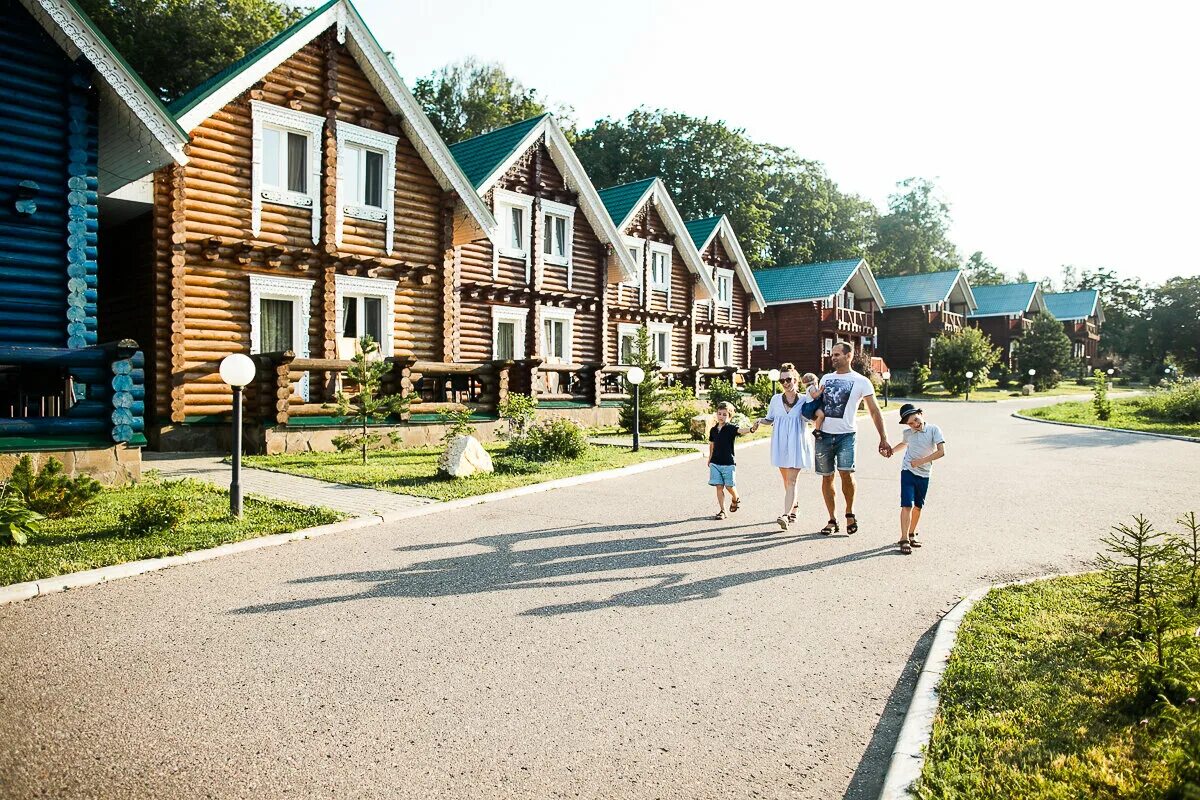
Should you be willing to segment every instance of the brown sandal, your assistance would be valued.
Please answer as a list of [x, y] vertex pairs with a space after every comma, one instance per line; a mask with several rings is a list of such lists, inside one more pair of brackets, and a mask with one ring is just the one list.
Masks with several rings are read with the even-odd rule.
[[847, 535], [854, 535], [858, 530], [858, 525], [856, 517], [853, 513], [845, 514], [846, 521], [846, 531]]
[[907, 540], [902, 540], [898, 542], [900, 552], [905, 555], [912, 554], [912, 548], [910, 542]]
[[740, 498], [734, 498], [731, 502], [729, 511], [732, 513], [737, 512], [740, 507]]

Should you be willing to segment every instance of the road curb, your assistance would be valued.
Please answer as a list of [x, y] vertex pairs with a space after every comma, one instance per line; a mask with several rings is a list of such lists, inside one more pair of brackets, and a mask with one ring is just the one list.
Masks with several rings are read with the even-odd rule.
[[654, 470], [701, 458], [703, 453], [696, 450], [679, 456], [657, 459], [623, 467], [564, 478], [452, 501], [430, 503], [426, 505], [384, 513], [373, 513], [330, 524], [234, 542], [172, 556], [128, 562], [59, 576], [0, 587], [0, 606], [41, 596], [94, 585], [178, 566], [318, 537], [502, 500], [514, 497], [605, 480]]
[[1019, 412], [1014, 412], [1011, 416], [1019, 419], [1047, 424], [1110, 432], [1121, 433], [1182, 441], [1194, 443], [1200, 443], [1200, 438], [1120, 428], [1050, 420], [1029, 416]]
[[910, 800], [916, 796], [910, 790], [922, 772], [926, 749], [930, 741], [933, 723], [939, 706], [938, 688], [963, 620], [973, 606], [995, 589], [1028, 584], [1063, 577], [1072, 577], [1085, 572], [1058, 573], [986, 586], [971, 592], [956, 604], [939, 622], [931, 647], [919, 676], [895, 746], [892, 753], [878, 800]]

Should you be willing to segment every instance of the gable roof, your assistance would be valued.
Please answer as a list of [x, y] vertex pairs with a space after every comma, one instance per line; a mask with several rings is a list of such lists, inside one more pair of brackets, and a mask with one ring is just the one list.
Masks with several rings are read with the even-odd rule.
[[735, 265], [735, 271], [744, 288], [752, 297], [751, 311], [765, 311], [766, 303], [752, 270], [741, 248], [728, 217], [723, 215], [685, 222], [685, 225], [697, 249], [701, 254], [718, 236]]
[[699, 277], [700, 288], [695, 299], [706, 299], [717, 295], [715, 278], [703, 261], [664, 183], [660, 178], [655, 177], [604, 189], [600, 193], [600, 197], [616, 228], [623, 233], [630, 223], [635, 213], [647, 203], [653, 201], [656, 209], [668, 230], [674, 237], [674, 244], [688, 269]]
[[466, 159], [464, 169], [469, 168], [474, 176], [483, 176], [471, 181], [478, 198], [484, 196], [519, 158], [544, 137], [545, 148], [568, 186], [578, 194], [580, 209], [600, 240], [612, 246], [612, 255], [623, 276], [620, 280], [632, 280], [638, 278], [639, 270], [625, 246], [620, 232], [614, 225], [576, 154], [552, 115], [548, 113], [455, 144], [450, 150], [452, 157]]
[[821, 300], [844, 290], [856, 274], [860, 276], [877, 304], [883, 308], [885, 301], [865, 259], [861, 258], [777, 267], [758, 270], [755, 276], [768, 306], [773, 305]]
[[188, 137], [156, 95], [152, 92], [74, 0], [19, 0], [25, 8], [72, 60], [84, 57], [96, 71], [101, 98], [98, 150], [100, 171], [98, 188], [102, 194], [107, 194], [171, 162], [183, 164], [188, 160], [184, 152]]
[[1059, 293], [1048, 293], [1044, 295], [1044, 301], [1049, 312], [1059, 321], [1084, 320], [1096, 315], [1103, 322], [1103, 315], [1098, 291], [1093, 289]]
[[483, 235], [493, 239], [497, 229], [496, 221], [403, 81], [396, 69], [350, 0], [330, 0], [173, 103], [171, 109], [182, 128], [188, 132], [237, 97], [330, 27], [336, 25], [338, 41], [345, 44], [390, 112], [400, 117], [404, 131], [443, 190], [454, 190], [462, 199], [470, 217]]
[[543, 114], [454, 144], [449, 147], [451, 153], [476, 190], [480, 189], [500, 166], [504, 164], [517, 152], [520, 145], [529, 133], [548, 115]]
[[1007, 315], [1019, 315], [1031, 310], [1046, 310], [1039, 283], [1031, 282], [1029, 283], [996, 285], [974, 287], [973, 291], [978, 305], [976, 310], [967, 315], [973, 318]]
[[975, 308], [977, 304], [965, 275], [960, 269], [940, 272], [877, 278], [877, 283], [889, 309], [934, 304], [947, 301], [956, 287], [959, 287], [969, 309]]

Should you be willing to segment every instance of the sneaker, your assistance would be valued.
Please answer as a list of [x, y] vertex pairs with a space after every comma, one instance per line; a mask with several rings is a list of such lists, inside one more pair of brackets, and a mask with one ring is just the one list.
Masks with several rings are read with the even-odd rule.
[[777, 518], [777, 522], [780, 527], [782, 531], [787, 531], [789, 527], [789, 519], [787, 515], [782, 515]]

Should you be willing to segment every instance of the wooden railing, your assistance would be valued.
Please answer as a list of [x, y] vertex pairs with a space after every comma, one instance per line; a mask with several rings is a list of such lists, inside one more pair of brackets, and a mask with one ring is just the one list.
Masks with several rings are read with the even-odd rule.
[[942, 310], [944, 311], [932, 311], [928, 312], [928, 321], [931, 326], [939, 327], [945, 330], [961, 330], [965, 325], [965, 317], [961, 314]]
[[840, 332], [862, 335], [873, 335], [875, 330], [874, 316], [873, 312], [867, 312], [845, 307], [821, 308], [821, 321], [824, 326], [835, 327]]
[[534, 393], [538, 400], [555, 401], [570, 401], [579, 403], [598, 404], [600, 400], [598, 382], [602, 364], [590, 364], [556, 362], [537, 365], [534, 380]]
[[1084, 319], [1079, 321], [1075, 321], [1071, 324], [1072, 330], [1072, 335], [1081, 337], [1085, 336], [1089, 338], [1099, 339], [1099, 327], [1092, 322]]

